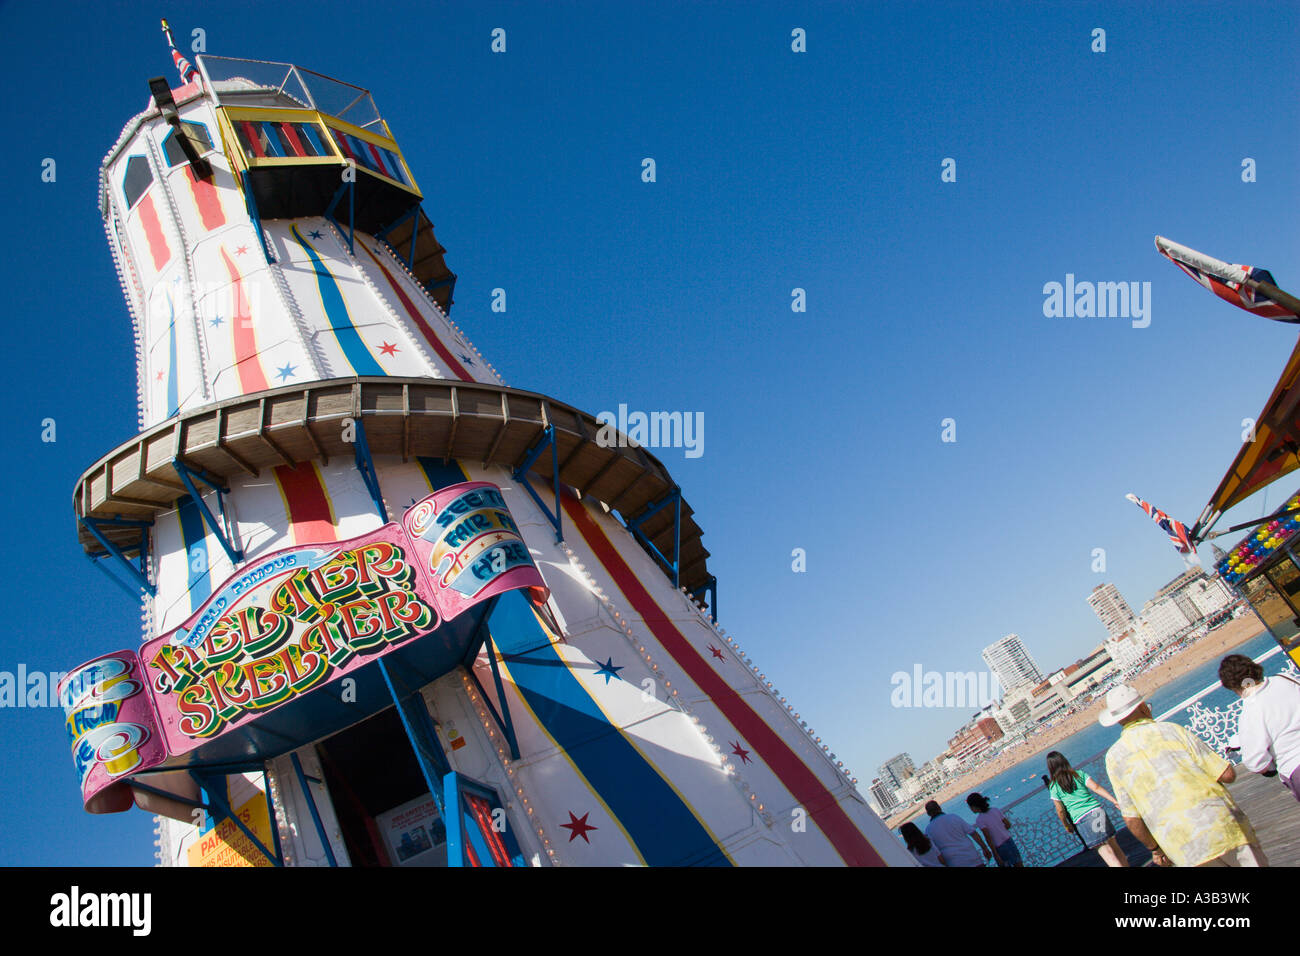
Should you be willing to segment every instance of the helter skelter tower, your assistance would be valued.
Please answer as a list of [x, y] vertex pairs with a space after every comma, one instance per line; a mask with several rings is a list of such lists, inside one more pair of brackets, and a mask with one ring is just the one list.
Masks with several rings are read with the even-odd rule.
[[177, 55], [185, 86], [151, 80], [152, 105], [129, 123], [102, 166], [101, 210], [136, 332], [140, 433], [101, 458], [78, 482], [73, 500], [83, 547], [130, 574], [143, 595], [143, 646], [101, 656], [70, 673], [59, 691], [86, 806], [92, 813], [141, 808], [156, 815], [162, 865], [872, 865], [913, 863], [800, 716], [715, 622], [717, 593], [694, 517], [664, 465], [640, 446], [600, 441], [595, 418], [552, 397], [508, 387], [449, 318], [454, 285], [410, 167], [368, 91], [289, 64], [199, 56], [196, 72]]

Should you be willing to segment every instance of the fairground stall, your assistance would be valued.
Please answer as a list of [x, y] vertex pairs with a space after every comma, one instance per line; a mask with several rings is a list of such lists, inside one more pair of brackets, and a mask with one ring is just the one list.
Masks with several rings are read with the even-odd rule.
[[[1248, 532], [1228, 552], [1218, 554], [1214, 567], [1226, 583], [1240, 590], [1275, 639], [1295, 663], [1300, 666], [1300, 562], [1295, 551], [1300, 547], [1300, 491], [1269, 516], [1219, 531], [1212, 530], [1225, 512], [1300, 467], [1300, 342], [1296, 343], [1272, 392], [1237, 455], [1188, 535], [1194, 543]], [[1253, 314], [1279, 322], [1294, 324], [1300, 322], [1300, 301], [1277, 287], [1272, 275], [1265, 270], [1225, 262], [1157, 236], [1157, 250], [1205, 288], [1222, 299]]]

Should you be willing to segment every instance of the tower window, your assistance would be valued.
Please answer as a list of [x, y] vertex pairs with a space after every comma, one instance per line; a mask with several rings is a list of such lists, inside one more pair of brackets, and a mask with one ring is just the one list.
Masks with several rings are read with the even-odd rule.
[[140, 155], [130, 157], [126, 164], [122, 187], [128, 210], [132, 208], [139, 200], [153, 183], [153, 174], [146, 156]]
[[212, 139], [205, 125], [197, 122], [183, 121], [181, 131], [174, 129], [170, 131], [163, 141], [163, 151], [169, 167], [176, 167], [184, 164], [188, 161], [178, 139], [178, 135], [187, 135], [197, 154], [202, 155], [213, 149]]

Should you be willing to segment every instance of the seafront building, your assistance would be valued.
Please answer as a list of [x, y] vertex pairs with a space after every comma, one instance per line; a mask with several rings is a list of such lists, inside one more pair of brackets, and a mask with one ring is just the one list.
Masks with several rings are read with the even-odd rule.
[[1013, 633], [1006, 636], [983, 650], [982, 657], [1005, 691], [1011, 691], [1028, 684], [1036, 684], [1043, 679], [1041, 672], [1018, 635]]
[[1141, 660], [1146, 651], [1146, 640], [1135, 627], [1117, 637], [1106, 641], [1104, 646], [1112, 659], [1120, 668], [1128, 668], [1133, 666]]
[[900, 789], [904, 786], [904, 782], [914, 774], [914, 762], [908, 753], [901, 753], [887, 761], [880, 767], [879, 777], [882, 781], [886, 781], [896, 789]]
[[979, 714], [959, 730], [948, 742], [949, 752], [959, 765], [965, 765], [982, 755], [990, 749], [995, 741], [1004, 736], [1004, 732], [992, 715], [986, 710]]
[[883, 816], [887, 815], [900, 806], [901, 802], [897, 789], [887, 781], [877, 778], [872, 781], [869, 789], [872, 797], [878, 807], [877, 814]]
[[1132, 610], [1113, 583], [1104, 583], [1097, 586], [1088, 597], [1088, 602], [1112, 638], [1116, 638], [1135, 628], [1136, 619]]

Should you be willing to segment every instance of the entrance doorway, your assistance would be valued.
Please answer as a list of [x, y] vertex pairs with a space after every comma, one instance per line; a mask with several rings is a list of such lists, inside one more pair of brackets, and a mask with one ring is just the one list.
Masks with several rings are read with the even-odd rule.
[[317, 744], [321, 765], [349, 855], [356, 866], [446, 866], [446, 831], [395, 707], [391, 707]]

